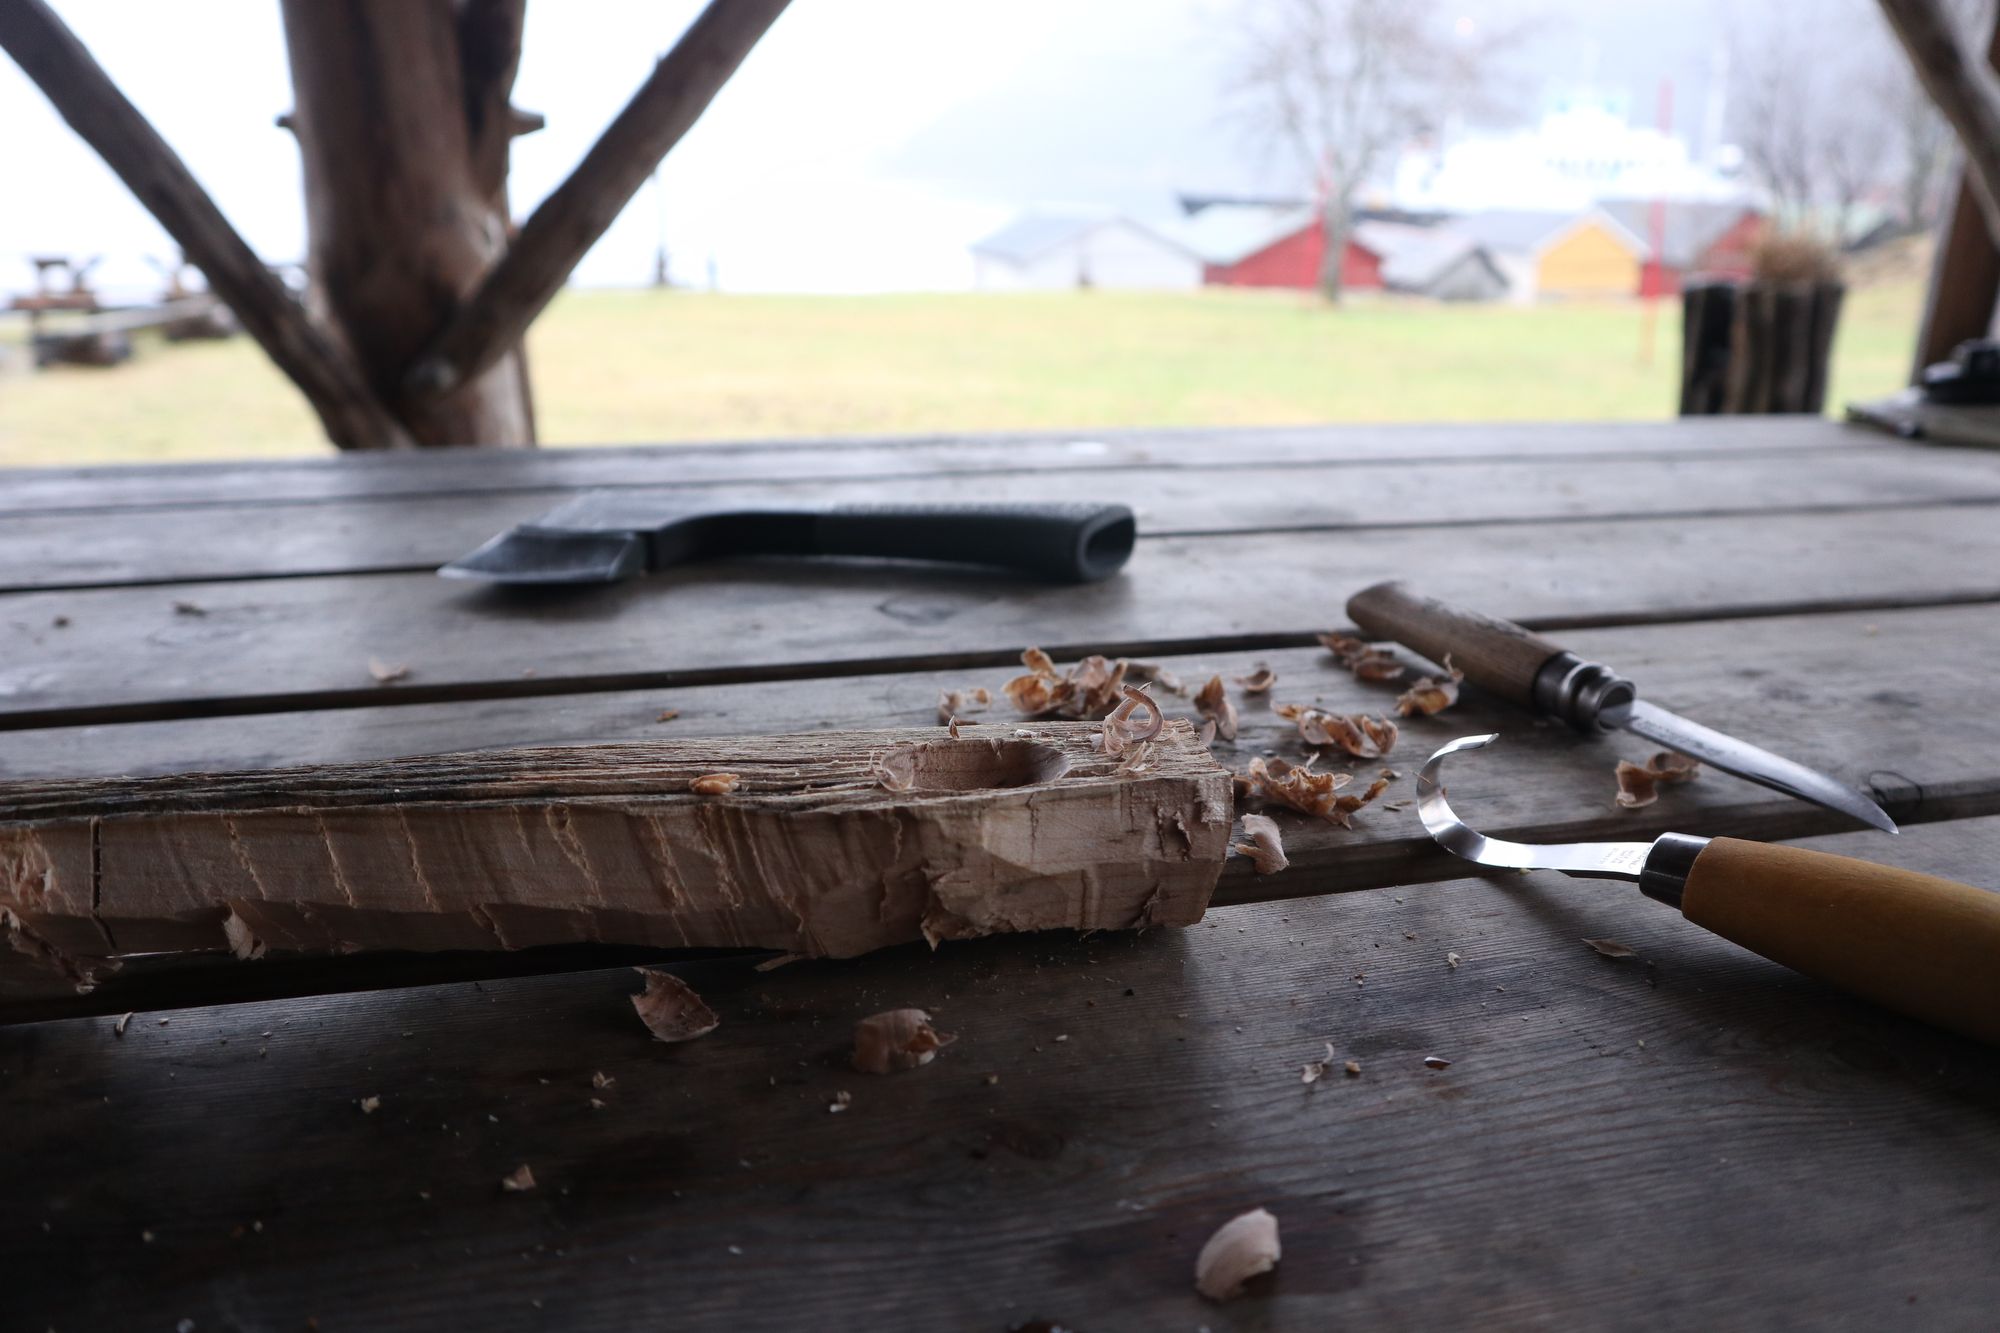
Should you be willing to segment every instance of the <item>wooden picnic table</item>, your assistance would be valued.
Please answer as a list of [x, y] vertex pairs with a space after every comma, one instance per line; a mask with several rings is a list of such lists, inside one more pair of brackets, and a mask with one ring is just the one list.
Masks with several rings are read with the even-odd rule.
[[[1715, 772], [1629, 813], [1611, 806], [1613, 762], [1647, 754], [1633, 737], [1578, 738], [1476, 695], [1404, 729], [1393, 788], [1346, 831], [1285, 818], [1295, 868], [1264, 879], [1233, 858], [1205, 923], [1180, 932], [998, 938], [762, 970], [725, 958], [680, 967], [723, 1018], [713, 1035], [678, 1047], [651, 1042], [626, 1002], [637, 981], [624, 967], [479, 981], [445, 960], [367, 960], [303, 973], [266, 959], [162, 980], [138, 966], [0, 1030], [0, 1327], [33, 1329], [740, 1328], [1294, 1328], [1472, 1322], [1504, 1326], [1990, 1327], [2000, 1300], [2000, 1067], [1992, 1051], [1880, 1012], [1707, 935], [1626, 887], [1544, 874], [1472, 876], [1431, 847], [1407, 802], [1420, 759], [1447, 737], [1498, 729], [1507, 743], [1457, 763], [1453, 803], [1488, 832], [1547, 839], [1683, 831], [1790, 839], [1993, 885], [2000, 870], [2000, 719], [1988, 697], [2000, 643], [2000, 455], [1919, 446], [1817, 420], [1717, 419], [1658, 425], [1289, 429], [411, 456], [0, 474], [0, 779], [273, 767], [519, 744], [928, 724], [941, 688], [1001, 684], [1026, 646], [1158, 659], [1189, 681], [1274, 667], [1275, 699], [1381, 712], [1388, 699], [1316, 648], [1353, 590], [1390, 576], [1536, 627], [1634, 677], [1652, 698], [1874, 791], [1907, 829], [1895, 839]], [[436, 579], [436, 563], [588, 486], [651, 488], [701, 504], [748, 500], [1100, 498], [1133, 504], [1144, 535], [1124, 576], [1080, 590], [885, 565], [746, 561], [693, 568], [576, 598], [508, 599]], [[1279, 1217], [1285, 1258], [1243, 1301], [1212, 1307], [1192, 1291], [1192, 1258], [1213, 1227], [1258, 1205]], [[914, 1004], [958, 1038], [925, 1069], [873, 1078], [845, 1065], [855, 1019]], [[1290, 726], [1253, 701], [1225, 762], [1300, 751]], [[429, 980], [428, 985], [212, 1005], [202, 999]], [[1361, 1072], [1300, 1081], [1327, 1046]], [[526, 1163], [539, 1188], [504, 1193], [501, 1178]], [[383, 685], [369, 659], [410, 668]]]

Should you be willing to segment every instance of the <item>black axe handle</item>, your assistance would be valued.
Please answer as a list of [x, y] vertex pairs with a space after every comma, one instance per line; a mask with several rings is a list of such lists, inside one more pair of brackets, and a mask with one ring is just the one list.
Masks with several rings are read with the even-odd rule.
[[993, 567], [1058, 582], [1093, 582], [1109, 577], [1120, 569], [1133, 551], [1137, 524], [1131, 510], [1124, 505], [1071, 503], [1067, 504], [864, 505], [835, 507], [812, 516], [809, 548], [800, 554], [881, 557], [935, 561]]

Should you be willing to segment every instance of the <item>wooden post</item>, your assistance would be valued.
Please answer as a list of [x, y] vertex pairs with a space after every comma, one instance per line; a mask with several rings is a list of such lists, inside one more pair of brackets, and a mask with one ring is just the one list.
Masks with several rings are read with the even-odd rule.
[[469, 87], [457, 12], [447, 0], [283, 0], [283, 15], [297, 101], [292, 120], [304, 167], [313, 299], [348, 345], [377, 394], [390, 403], [418, 443], [529, 446], [535, 440], [517, 337], [485, 369], [448, 393], [421, 401], [403, 401], [399, 383], [413, 358], [443, 326], [506, 249], [505, 174], [507, 119], [502, 113], [514, 71], [504, 34], [493, 39], [494, 4], [471, 7], [484, 23], [479, 87]]
[[[1910, 378], [1916, 384], [1926, 366], [1945, 360], [1960, 342], [1990, 336], [2000, 295], [2000, 243], [1989, 230], [1980, 203], [1979, 187], [1969, 169], [1961, 169], [1956, 190], [1940, 234]], [[2000, 21], [1996, 21], [1986, 49], [1987, 66], [2000, 68]]]

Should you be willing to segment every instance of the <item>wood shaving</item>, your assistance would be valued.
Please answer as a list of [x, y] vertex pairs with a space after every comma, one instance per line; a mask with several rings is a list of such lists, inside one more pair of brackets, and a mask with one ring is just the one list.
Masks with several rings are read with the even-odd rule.
[[1218, 728], [1217, 723], [1212, 719], [1204, 721], [1198, 735], [1199, 742], [1206, 748], [1211, 747], [1217, 736]]
[[916, 747], [912, 745], [897, 745], [877, 755], [868, 756], [868, 776], [883, 791], [908, 791], [916, 786]]
[[388, 684], [400, 681], [408, 677], [411, 669], [407, 664], [390, 664], [376, 658], [369, 658], [368, 668], [371, 675], [378, 684]]
[[1452, 970], [1456, 970], [1460, 965], [1462, 960], [1460, 955], [1455, 952], [1448, 952], [1446, 956], [1447, 967]]
[[173, 610], [177, 615], [194, 616], [205, 616], [209, 613], [206, 608], [195, 602], [187, 600], [175, 600], [173, 604]]
[[1401, 679], [1406, 669], [1395, 657], [1391, 650], [1359, 639], [1332, 633], [1323, 633], [1318, 636], [1321, 643], [1358, 679], [1369, 681], [1391, 681]]
[[1698, 776], [1700, 766], [1697, 760], [1673, 752], [1663, 751], [1654, 754], [1642, 765], [1620, 760], [1614, 772], [1619, 789], [1615, 799], [1616, 806], [1626, 809], [1635, 809], [1650, 805], [1658, 800], [1658, 787], [1689, 781]]
[[956, 740], [960, 738], [960, 726], [959, 719], [954, 715], [946, 722], [948, 734], [951, 739]]
[[615, 1077], [607, 1075], [600, 1070], [593, 1074], [591, 1081], [592, 1087], [597, 1090], [604, 1090], [614, 1085], [616, 1081]]
[[360, 1110], [364, 1115], [371, 1114], [380, 1109], [382, 1098], [378, 1095], [370, 1095], [360, 1099], [358, 1104]]
[[1312, 746], [1333, 746], [1359, 758], [1379, 758], [1389, 753], [1398, 741], [1399, 730], [1395, 722], [1359, 714], [1337, 714], [1298, 704], [1281, 704], [1274, 707], [1275, 713], [1295, 723], [1302, 739]]
[[1278, 676], [1266, 665], [1260, 663], [1250, 675], [1235, 677], [1235, 682], [1245, 694], [1258, 695], [1268, 693], [1277, 682]]
[[501, 1180], [501, 1189], [506, 1192], [526, 1192], [534, 1190], [538, 1186], [529, 1164], [523, 1163]]
[[[1140, 691], [1128, 686], [1121, 686], [1122, 702], [1102, 721], [1099, 737], [1093, 742], [1103, 753], [1112, 756], [1120, 755], [1135, 746], [1151, 741], [1160, 735], [1164, 727], [1164, 715], [1157, 703]], [[1136, 724], [1130, 719], [1141, 710], [1145, 713], [1146, 722]]]
[[1199, 715], [1215, 723], [1218, 735], [1225, 740], [1235, 740], [1238, 732], [1238, 716], [1233, 703], [1229, 700], [1221, 677], [1215, 674], [1194, 696], [1193, 703]]
[[266, 944], [254, 936], [248, 924], [232, 908], [224, 919], [223, 926], [224, 935], [232, 953], [237, 959], [247, 961], [263, 957], [266, 951]]
[[113, 1029], [115, 1037], [122, 1038], [131, 1020], [135, 1016], [134, 1012], [126, 1012], [118, 1018]]
[[1127, 665], [1127, 677], [1133, 681], [1157, 683], [1164, 691], [1177, 695], [1185, 695], [1187, 691], [1185, 686], [1174, 672], [1156, 664], [1130, 661]]
[[1602, 956], [1616, 959], [1638, 956], [1635, 950], [1617, 940], [1586, 938], [1582, 941]]
[[927, 1012], [921, 1009], [906, 1008], [882, 1012], [861, 1020], [856, 1025], [851, 1063], [858, 1071], [879, 1074], [916, 1068], [932, 1061], [937, 1050], [955, 1040], [954, 1035], [939, 1033], [932, 1027]]
[[1301, 1084], [1312, 1084], [1325, 1077], [1329, 1071], [1335, 1059], [1335, 1053], [1331, 1042], [1325, 1044], [1325, 1055], [1323, 1059], [1307, 1062], [1301, 1068]]
[[755, 964], [753, 970], [759, 972], [770, 972], [803, 960], [803, 955], [792, 953], [783, 953]]
[[698, 776], [689, 783], [690, 792], [702, 795], [727, 795], [737, 790], [742, 780], [739, 774], [725, 772], [717, 772]]
[[1427, 1056], [1422, 1060], [1425, 1066], [1432, 1069], [1443, 1069], [1448, 1068], [1453, 1064], [1451, 1060], [1435, 1056]]
[[1114, 663], [1099, 655], [1087, 656], [1065, 673], [1058, 671], [1049, 655], [1035, 647], [1023, 652], [1022, 662], [1030, 671], [1003, 684], [1002, 691], [1017, 710], [1029, 716], [1055, 715], [1072, 718], [1099, 718], [1120, 703], [1122, 689], [1131, 664], [1122, 658]]
[[1343, 1069], [1346, 1075], [1352, 1077], [1358, 1077], [1362, 1071], [1359, 1062], [1354, 1060], [1350, 1060], [1344, 1063]]
[[868, 776], [883, 791], [908, 791], [916, 786], [916, 749], [907, 745], [899, 745], [893, 749], [868, 757]]
[[651, 968], [635, 968], [645, 980], [645, 991], [630, 997], [634, 1008], [656, 1041], [676, 1043], [699, 1038], [719, 1026], [719, 1018], [690, 986], [671, 973]]
[[1120, 761], [1115, 770], [1118, 776], [1138, 776], [1150, 771], [1154, 767], [1153, 763], [1155, 748], [1151, 742], [1142, 742], [1126, 754]]
[[990, 705], [992, 697], [991, 691], [985, 687], [974, 687], [963, 690], [941, 690], [937, 708], [939, 724], [945, 724], [954, 718], [983, 711]]
[[842, 1090], [835, 1093], [827, 1108], [829, 1113], [842, 1113], [849, 1109], [853, 1100], [851, 1092]]
[[1351, 826], [1349, 816], [1375, 799], [1389, 785], [1387, 779], [1377, 779], [1360, 795], [1338, 795], [1338, 790], [1352, 781], [1352, 774], [1311, 771], [1316, 757], [1303, 764], [1292, 764], [1280, 758], [1265, 759], [1260, 757], [1251, 759], [1246, 772], [1237, 779], [1245, 794], [1274, 802], [1301, 812], [1318, 816], [1346, 827]]
[[1429, 676], [1421, 677], [1395, 700], [1398, 711], [1403, 717], [1428, 716], [1435, 715], [1457, 702], [1464, 673], [1455, 667], [1447, 654], [1444, 664], [1447, 674], [1444, 679], [1435, 679]]
[[1214, 1301], [1225, 1301], [1240, 1295], [1246, 1281], [1273, 1269], [1281, 1259], [1277, 1219], [1265, 1209], [1258, 1208], [1235, 1217], [1218, 1229], [1202, 1247], [1195, 1264], [1195, 1287], [1202, 1296]]
[[660, 712], [656, 718], [656, 723], [665, 723], [676, 719], [681, 715], [679, 709], [667, 709]]
[[1276, 823], [1267, 816], [1256, 814], [1246, 814], [1242, 821], [1245, 834], [1250, 837], [1251, 842], [1231, 845], [1230, 851], [1251, 858], [1256, 873], [1260, 875], [1275, 874], [1287, 868], [1289, 863], [1282, 846], [1282, 834]]

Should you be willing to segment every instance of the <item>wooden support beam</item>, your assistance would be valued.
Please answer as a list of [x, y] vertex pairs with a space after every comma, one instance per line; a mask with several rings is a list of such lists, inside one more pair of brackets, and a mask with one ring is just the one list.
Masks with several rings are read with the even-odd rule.
[[[1940, 230], [1911, 373], [1911, 383], [1919, 382], [1924, 367], [1946, 359], [1960, 342], [1989, 336], [2000, 299], [2000, 240], [1989, 231], [1982, 213], [1979, 187], [1968, 169], [1960, 168], [1953, 197]], [[1986, 48], [1987, 66], [2000, 68], [2000, 15], [1996, 17]]]
[[[239, 958], [339, 956], [378, 950], [502, 951], [584, 943], [669, 948], [771, 948], [809, 956], [850, 956], [895, 943], [1052, 928], [1090, 930], [1190, 924], [1200, 918], [1219, 879], [1233, 816], [1233, 781], [1183, 720], [1169, 723], [1137, 768], [1093, 750], [1096, 723], [1035, 723], [1028, 732], [981, 726], [954, 740], [938, 729], [811, 734], [493, 752], [292, 771], [0, 785], [0, 995], [48, 994], [88, 987], [123, 955], [235, 951]], [[699, 776], [738, 774], [734, 788], [697, 793]]]
[[405, 382], [406, 391], [418, 398], [442, 396], [485, 370], [518, 343], [527, 328], [664, 157], [695, 122], [756, 43], [787, 6], [788, 0], [712, 0], [568, 177], [532, 214], [509, 249], [414, 366]]
[[75, 130], [97, 152], [172, 237], [268, 355], [305, 394], [334, 442], [346, 448], [379, 448], [409, 445], [409, 436], [372, 391], [345, 350], [323, 332], [241, 238], [173, 150], [120, 90], [44, 0], [0, 0], [0, 44]]
[[511, 138], [522, 131], [520, 117], [509, 101], [520, 58], [526, 0], [466, 0], [456, 16], [465, 116], [475, 177], [488, 188], [503, 218], [507, 216], [506, 185]]

